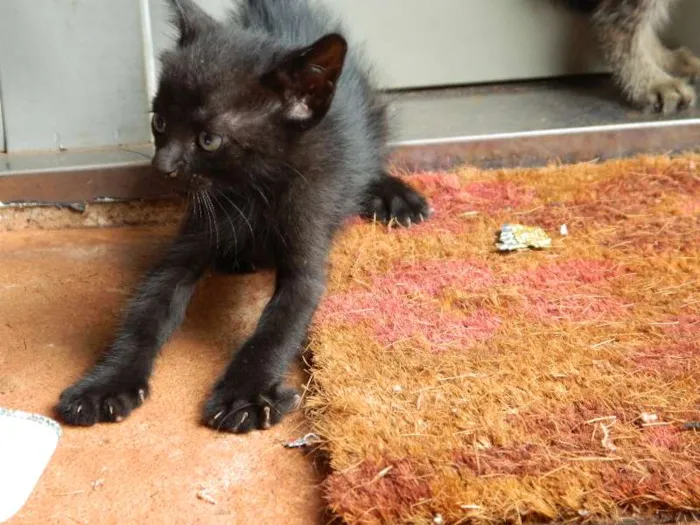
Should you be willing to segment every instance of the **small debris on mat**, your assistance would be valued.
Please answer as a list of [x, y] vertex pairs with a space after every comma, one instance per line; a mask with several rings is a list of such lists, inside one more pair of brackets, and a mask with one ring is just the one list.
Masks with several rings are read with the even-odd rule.
[[543, 229], [536, 227], [531, 227], [518, 224], [505, 224], [501, 228], [496, 246], [500, 252], [505, 252], [523, 250], [530, 248], [537, 249], [551, 248], [551, 239]]
[[474, 444], [474, 448], [479, 451], [483, 451], [491, 449], [493, 446], [490, 440], [486, 437], [477, 437], [475, 440]]
[[603, 433], [603, 437], [601, 440], [601, 445], [606, 449], [614, 453], [617, 449], [612, 440], [610, 434], [610, 426], [600, 423], [600, 427]]
[[436, 525], [441, 525], [444, 523], [444, 519], [442, 515], [440, 514], [436, 514], [433, 519], [433, 523]]
[[91, 486], [92, 490], [95, 490], [102, 486], [104, 483], [104, 479], [101, 478], [91, 482]]
[[288, 443], [285, 443], [284, 446], [286, 448], [292, 449], [309, 447], [320, 442], [320, 439], [318, 435], [313, 433], [309, 433], [304, 436], [303, 437]]
[[644, 424], [649, 424], [658, 422], [658, 415], [657, 415], [653, 413], [646, 413], [646, 412], [641, 414], [640, 418]]
[[217, 501], [210, 495], [204, 490], [201, 490], [197, 492], [196, 496], [198, 499], [203, 501], [212, 505], [216, 505]]
[[403, 389], [402, 389], [401, 385], [394, 385], [392, 389], [394, 393], [398, 393], [402, 392]]
[[563, 236], [568, 236], [569, 232], [568, 233], [568, 228], [566, 224], [562, 224], [560, 227], [560, 235]]
[[370, 482], [370, 485], [385, 477], [388, 473], [392, 471], [394, 467], [395, 466], [391, 465], [382, 470], [374, 476]]
[[85, 203], [72, 203], [65, 205], [69, 210], [79, 213], [84, 213], [87, 209], [87, 207]]
[[691, 430], [700, 431], [700, 421], [689, 421], [684, 424], [684, 430]]

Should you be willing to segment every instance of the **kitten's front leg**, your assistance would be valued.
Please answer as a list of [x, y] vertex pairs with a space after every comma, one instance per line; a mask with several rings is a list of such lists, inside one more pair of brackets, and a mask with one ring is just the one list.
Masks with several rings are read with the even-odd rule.
[[160, 347], [181, 322], [197, 281], [207, 266], [207, 257], [184, 237], [177, 240], [162, 261], [151, 270], [126, 308], [124, 320], [113, 342], [88, 374], [61, 394], [56, 411], [67, 424], [89, 426], [99, 422], [117, 422], [128, 416], [132, 410], [142, 404], [149, 392], [148, 384], [155, 358]]
[[275, 294], [265, 308], [255, 332], [239, 351], [215, 387], [204, 409], [204, 423], [217, 430], [238, 433], [243, 433], [256, 429], [265, 429], [279, 422], [285, 414], [297, 405], [299, 397], [297, 391], [284, 387], [283, 380], [294, 357], [298, 355], [305, 339], [310, 322], [320, 300], [324, 286], [327, 249], [321, 254], [317, 253], [315, 260], [299, 261], [278, 269]]

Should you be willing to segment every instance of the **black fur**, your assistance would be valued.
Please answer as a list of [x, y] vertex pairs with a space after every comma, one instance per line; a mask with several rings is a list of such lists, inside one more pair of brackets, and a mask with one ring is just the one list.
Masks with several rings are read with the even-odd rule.
[[593, 13], [600, 5], [602, 0], [558, 0], [562, 3], [569, 8], [573, 10], [588, 14]]
[[429, 216], [425, 199], [385, 171], [386, 112], [355, 52], [348, 49], [340, 27], [326, 11], [311, 7], [305, 0], [248, 0], [224, 23], [215, 22], [191, 0], [170, 0], [179, 32], [178, 47], [162, 56], [163, 72], [154, 102], [155, 167], [189, 196], [190, 205], [180, 233], [160, 263], [149, 272], [128, 306], [116, 337], [93, 369], [79, 382], [62, 393], [57, 410], [65, 422], [78, 425], [120, 421], [149, 396], [148, 382], [158, 350], [181, 322], [197, 281], [208, 268], [226, 272], [244, 272], [269, 266], [276, 270], [276, 289], [254, 333], [242, 347], [216, 385], [204, 409], [204, 423], [218, 430], [242, 432], [275, 424], [296, 403], [296, 392], [283, 387], [283, 376], [302, 345], [324, 287], [327, 259], [333, 237], [348, 217], [356, 214], [409, 225]]

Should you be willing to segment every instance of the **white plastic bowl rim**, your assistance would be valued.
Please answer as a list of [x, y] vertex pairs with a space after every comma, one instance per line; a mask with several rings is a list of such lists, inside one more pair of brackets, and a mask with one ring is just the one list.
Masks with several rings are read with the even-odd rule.
[[52, 429], [55, 431], [57, 438], [62, 437], [62, 430], [59, 424], [55, 421], [45, 416], [13, 409], [9, 409], [0, 407], [0, 418], [6, 416], [18, 419], [24, 419], [43, 425]]

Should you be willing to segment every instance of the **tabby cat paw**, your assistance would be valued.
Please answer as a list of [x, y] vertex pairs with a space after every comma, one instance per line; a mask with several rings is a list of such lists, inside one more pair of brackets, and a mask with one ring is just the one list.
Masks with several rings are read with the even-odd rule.
[[691, 83], [697, 83], [700, 79], [700, 58], [696, 57], [689, 49], [682, 47], [671, 52], [673, 57], [673, 62], [670, 72], [673, 75], [687, 80]]
[[696, 94], [694, 88], [682, 79], [676, 78], [672, 78], [656, 84], [649, 90], [643, 103], [647, 109], [657, 113], [668, 114], [674, 113], [688, 108], [694, 106], [696, 99]]

